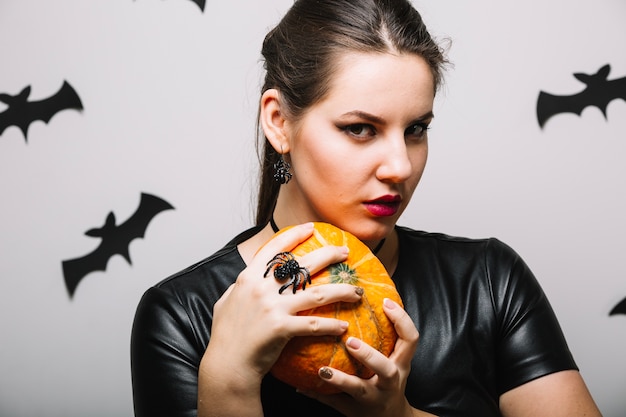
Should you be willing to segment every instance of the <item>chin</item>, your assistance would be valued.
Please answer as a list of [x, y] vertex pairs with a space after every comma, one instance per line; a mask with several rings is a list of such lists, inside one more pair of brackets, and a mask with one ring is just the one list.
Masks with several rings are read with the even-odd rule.
[[379, 222], [373, 223], [375, 224], [365, 226], [363, 223], [357, 224], [355, 228], [350, 228], [344, 229], [354, 235], [360, 240], [367, 244], [368, 243], [375, 244], [382, 239], [387, 237], [394, 229], [395, 222], [388, 224]]

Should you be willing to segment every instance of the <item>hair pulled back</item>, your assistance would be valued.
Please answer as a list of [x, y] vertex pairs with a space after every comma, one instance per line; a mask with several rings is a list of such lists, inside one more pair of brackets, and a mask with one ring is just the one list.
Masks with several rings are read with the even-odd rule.
[[[328, 91], [338, 56], [346, 52], [382, 53], [389, 52], [418, 54], [430, 65], [436, 89], [440, 86], [445, 58], [441, 49], [429, 34], [421, 17], [408, 0], [297, 0], [276, 27], [267, 34], [263, 43], [262, 54], [264, 60], [265, 78], [261, 93], [273, 88], [279, 90], [281, 97], [281, 111], [289, 118], [296, 120], [303, 116], [307, 109], [324, 98]], [[265, 225], [270, 219], [276, 203], [280, 186], [273, 178], [273, 166], [280, 156], [260, 133], [263, 142], [261, 172], [256, 219], [256, 225]]]

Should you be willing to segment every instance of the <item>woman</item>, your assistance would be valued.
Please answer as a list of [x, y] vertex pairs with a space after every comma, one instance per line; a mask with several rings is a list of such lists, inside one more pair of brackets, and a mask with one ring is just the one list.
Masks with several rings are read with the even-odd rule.
[[[552, 310], [531, 272], [512, 250], [497, 240], [471, 240], [415, 231], [395, 225], [410, 200], [426, 165], [428, 127], [433, 118], [433, 101], [445, 60], [417, 13], [406, 0], [298, 0], [263, 44], [266, 74], [260, 102], [260, 123], [264, 136], [263, 166], [256, 226], [236, 237], [216, 254], [147, 290], [138, 308], [132, 335], [132, 370], [136, 416], [303, 416], [567, 416], [600, 415], [573, 361]], [[386, 299], [384, 309], [400, 336], [389, 359], [355, 338], [348, 339], [347, 350], [376, 374], [367, 381], [326, 367], [320, 370], [321, 379], [345, 392], [331, 397], [299, 392], [267, 374], [288, 340], [299, 335], [342, 335], [347, 325], [335, 319], [298, 317], [296, 312], [336, 301], [357, 302], [363, 293], [349, 284], [335, 284], [279, 293], [280, 283], [263, 277], [267, 262], [279, 252], [288, 251], [312, 234], [311, 221], [326, 221], [352, 233], [372, 248], [393, 277], [406, 309]], [[325, 247], [296, 260], [313, 273], [347, 257], [346, 247]], [[276, 228], [298, 225], [275, 238]]]

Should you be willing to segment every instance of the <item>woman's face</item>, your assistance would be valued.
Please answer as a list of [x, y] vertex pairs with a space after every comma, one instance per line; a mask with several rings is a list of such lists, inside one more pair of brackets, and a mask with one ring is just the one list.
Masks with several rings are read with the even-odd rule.
[[414, 54], [358, 53], [343, 54], [333, 79], [330, 90], [325, 98], [311, 107], [299, 121], [286, 124], [293, 179], [280, 190], [279, 205], [292, 224], [307, 221], [326, 221], [352, 233], [365, 242], [379, 240], [389, 233], [408, 204], [425, 168], [428, 150], [427, 129], [433, 117], [434, 84], [430, 68], [422, 58]]

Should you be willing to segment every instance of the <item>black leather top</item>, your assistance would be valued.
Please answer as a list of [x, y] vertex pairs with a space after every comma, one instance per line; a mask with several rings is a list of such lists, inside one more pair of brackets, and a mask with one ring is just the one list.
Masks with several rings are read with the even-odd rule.
[[[399, 263], [393, 277], [406, 309], [420, 333], [420, 339], [407, 385], [406, 396], [414, 407], [442, 416], [499, 416], [498, 401], [500, 394], [535, 378], [564, 369], [577, 369], [549, 303], [536, 280], [522, 259], [510, 248], [496, 239], [473, 240], [415, 231], [398, 226], [400, 250]], [[196, 416], [197, 377], [198, 366], [210, 337], [213, 304], [236, 278], [245, 265], [236, 248], [237, 244], [256, 233], [259, 229], [250, 229], [237, 237], [214, 255], [148, 289], [139, 304], [132, 332], [131, 354], [134, 403], [136, 416]], [[295, 390], [267, 375], [261, 388], [266, 416], [336, 416], [341, 415], [299, 394]]]

